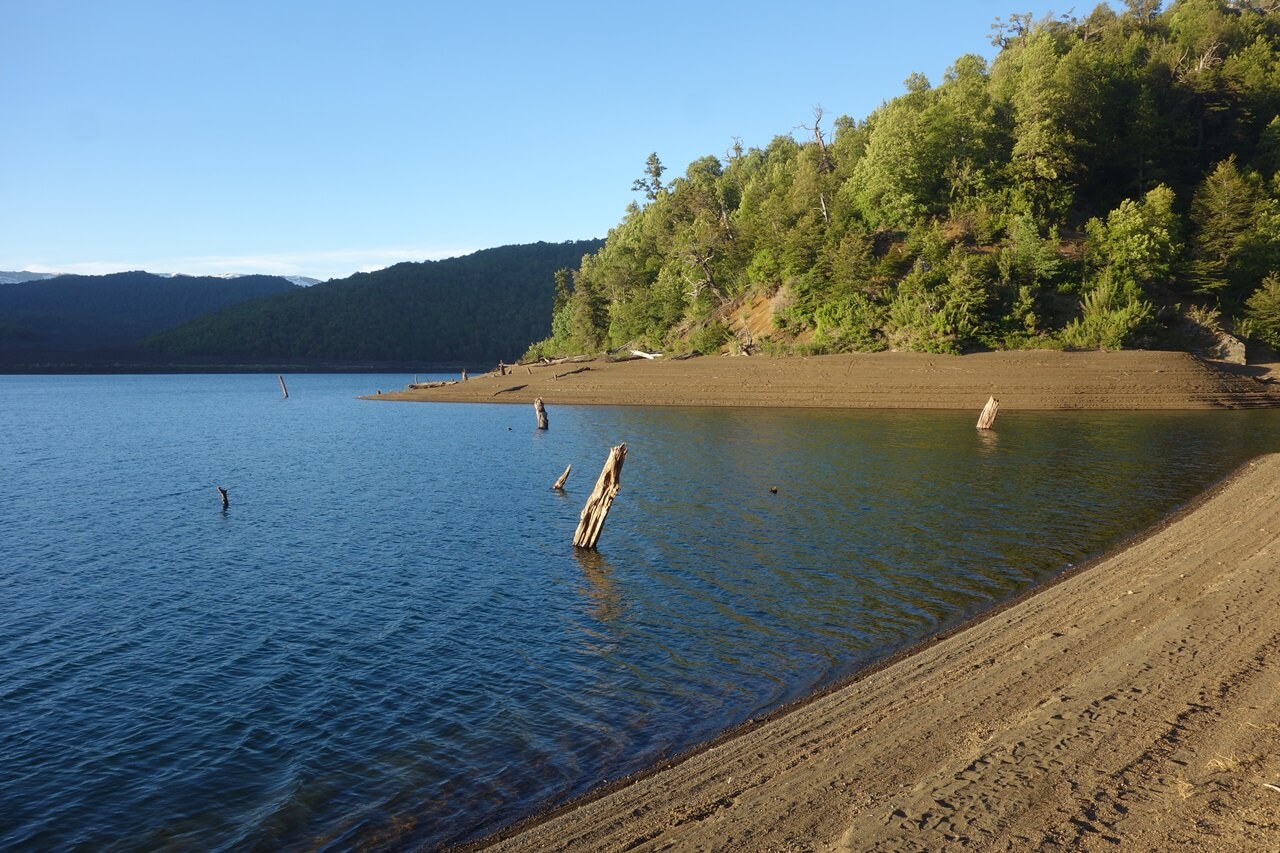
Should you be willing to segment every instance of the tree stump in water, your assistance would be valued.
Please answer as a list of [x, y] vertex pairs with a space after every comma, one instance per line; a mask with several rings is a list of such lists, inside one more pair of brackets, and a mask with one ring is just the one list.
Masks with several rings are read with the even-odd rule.
[[977, 423], [977, 429], [982, 430], [991, 429], [995, 421], [999, 406], [998, 400], [991, 396], [985, 406]]
[[542, 398], [535, 398], [534, 405], [537, 418], [537, 428], [541, 430], [548, 430], [548, 418]]
[[562, 489], [569, 476], [573, 464], [569, 464], [559, 478], [554, 483], [551, 488], [558, 491]]
[[625, 443], [612, 448], [599, 478], [580, 515], [580, 521], [573, 539], [573, 546], [583, 548], [594, 549], [600, 536], [606, 516], [620, 488], [620, 472], [626, 456], [627, 450]]

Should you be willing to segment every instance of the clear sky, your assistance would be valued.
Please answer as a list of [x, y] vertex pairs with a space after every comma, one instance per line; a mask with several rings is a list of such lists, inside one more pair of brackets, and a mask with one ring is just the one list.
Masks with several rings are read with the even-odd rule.
[[812, 121], [813, 109], [860, 118], [903, 91], [905, 77], [918, 70], [936, 84], [956, 57], [969, 52], [991, 57], [990, 24], [1015, 12], [1067, 11], [1069, 6], [985, 0], [726, 2], [529, 2], [445, 3], [399, 0], [2, 0], [3, 62], [0, 93], [0, 270], [100, 273], [135, 269], [202, 274], [261, 272], [328, 279], [408, 260], [435, 259], [506, 244], [602, 237], [621, 219], [648, 154], [656, 151], [673, 178], [698, 156], [725, 154], [736, 138], [754, 148]]

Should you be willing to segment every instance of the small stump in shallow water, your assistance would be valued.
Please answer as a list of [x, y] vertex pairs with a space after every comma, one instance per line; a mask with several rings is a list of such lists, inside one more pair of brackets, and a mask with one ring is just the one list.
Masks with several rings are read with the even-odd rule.
[[991, 395], [981, 414], [977, 423], [977, 429], [982, 430], [991, 429], [994, 424], [999, 407], [998, 401]]
[[554, 483], [550, 489], [558, 491], [562, 490], [568, 478], [572, 468], [572, 464], [569, 464], [561, 475]]

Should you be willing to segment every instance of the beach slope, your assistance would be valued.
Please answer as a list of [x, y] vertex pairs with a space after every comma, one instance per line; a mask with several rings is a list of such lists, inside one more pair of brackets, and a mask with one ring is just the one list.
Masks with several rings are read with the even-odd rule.
[[832, 692], [603, 796], [574, 805], [495, 843], [503, 851], [728, 850], [940, 850], [965, 848], [1026, 850], [1280, 849], [1280, 512], [1280, 454], [1255, 460], [1195, 506], [1123, 549], [955, 633]]
[[1135, 409], [1197, 409], [1242, 408], [1280, 405], [1280, 387], [1269, 368], [1206, 361], [1184, 353], [1161, 351], [1082, 352], [1012, 351], [956, 356], [890, 352], [778, 358], [708, 356], [682, 360], [660, 359], [611, 362], [601, 359], [554, 364], [520, 365], [451, 384], [379, 394], [376, 399], [407, 401], [529, 403], [540, 396], [548, 406], [574, 404], [961, 409], [980, 410], [989, 396], [995, 396], [1006, 410]]

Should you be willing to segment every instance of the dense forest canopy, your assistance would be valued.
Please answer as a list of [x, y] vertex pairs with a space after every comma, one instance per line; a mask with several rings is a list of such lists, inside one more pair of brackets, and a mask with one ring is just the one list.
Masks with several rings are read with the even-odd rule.
[[1103, 3], [1084, 17], [1013, 15], [992, 27], [996, 59], [962, 55], [936, 84], [915, 73], [906, 82], [906, 91], [864, 119], [828, 119], [817, 107], [802, 140], [782, 134], [763, 148], [741, 147], [696, 160], [672, 179], [655, 153], [633, 187], [640, 195], [602, 247], [558, 281], [550, 336], [529, 351], [532, 356], [636, 346], [714, 349], [743, 340], [731, 309], [751, 300], [770, 300], [776, 349], [819, 351], [898, 349], [956, 352], [978, 348], [1192, 346], [1197, 333], [1225, 328], [1247, 337], [1280, 344], [1280, 2], [1273, 0], [1180, 0], [1165, 7], [1151, 0], [1127, 0], [1123, 12]]
[[144, 337], [199, 316], [242, 301], [300, 290], [299, 286], [277, 276], [253, 275], [233, 278], [181, 276], [171, 277], [136, 271], [95, 276], [67, 275], [0, 285], [0, 360], [20, 360], [37, 351], [77, 352], [134, 346]]
[[433, 365], [489, 365], [518, 355], [533, 340], [544, 335], [552, 305], [556, 269], [577, 268], [584, 254], [598, 250], [601, 240], [507, 246], [479, 251], [463, 257], [417, 263], [410, 262], [317, 285], [273, 298], [242, 303], [149, 338], [144, 346], [154, 357], [245, 362], [311, 361], [333, 363], [373, 362]]

